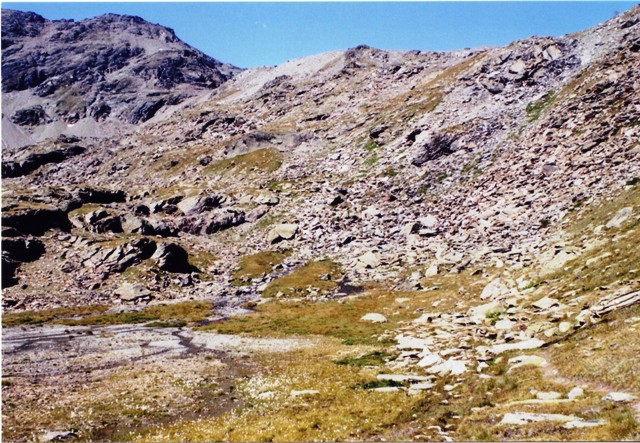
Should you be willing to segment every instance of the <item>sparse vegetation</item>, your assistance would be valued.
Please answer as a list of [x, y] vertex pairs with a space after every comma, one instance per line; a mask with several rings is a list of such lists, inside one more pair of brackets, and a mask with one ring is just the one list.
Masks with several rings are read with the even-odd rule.
[[3, 327], [30, 324], [62, 324], [70, 326], [101, 326], [106, 325], [143, 323], [152, 321], [171, 322], [176, 325], [181, 322], [190, 323], [202, 321], [211, 314], [212, 306], [210, 302], [202, 301], [189, 301], [162, 305], [153, 305], [137, 311], [127, 311], [111, 313], [105, 313], [109, 308], [104, 305], [93, 305], [68, 308], [57, 308], [48, 310], [19, 313], [11, 313], [3, 315]]
[[100, 313], [107, 310], [109, 306], [103, 305], [89, 305], [83, 306], [56, 308], [38, 311], [32, 311], [8, 313], [3, 313], [2, 320], [2, 327], [8, 327], [22, 325], [34, 325], [48, 323], [59, 319], [90, 315]]
[[369, 139], [364, 146], [364, 148], [367, 152], [371, 153], [372, 152], [379, 147], [377, 143], [374, 140], [370, 139]]
[[216, 162], [204, 168], [202, 174], [206, 175], [217, 174], [225, 174], [231, 171], [240, 172], [244, 172], [259, 171], [269, 173], [273, 172], [279, 169], [282, 164], [283, 160], [282, 154], [275, 148], [264, 148], [245, 154], [243, 154]]
[[556, 93], [553, 91], [551, 91], [546, 94], [539, 100], [536, 102], [529, 103], [526, 108], [527, 119], [529, 123], [538, 120], [540, 116], [544, 109], [545, 109], [554, 102], [556, 98]]
[[396, 357], [386, 352], [379, 351], [375, 351], [358, 357], [354, 357], [344, 358], [336, 361], [336, 364], [343, 365], [353, 366], [357, 367], [376, 366], [381, 366], [388, 362], [393, 360]]

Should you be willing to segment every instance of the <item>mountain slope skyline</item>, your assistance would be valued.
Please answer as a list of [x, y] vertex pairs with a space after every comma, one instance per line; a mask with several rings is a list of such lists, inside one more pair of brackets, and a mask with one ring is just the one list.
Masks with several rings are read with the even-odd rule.
[[279, 3], [198, 3], [194, 4], [108, 3], [79, 4], [51, 3], [9, 3], [5, 7], [33, 11], [51, 19], [87, 19], [110, 12], [139, 16], [152, 23], [161, 23], [175, 29], [180, 38], [214, 58], [245, 68], [277, 65], [290, 60], [325, 52], [344, 49], [362, 44], [389, 50], [412, 50], [441, 51], [483, 46], [503, 46], [512, 41], [536, 35], [558, 36], [588, 28], [632, 7], [634, 2], [474, 2], [462, 4], [450, 3]]

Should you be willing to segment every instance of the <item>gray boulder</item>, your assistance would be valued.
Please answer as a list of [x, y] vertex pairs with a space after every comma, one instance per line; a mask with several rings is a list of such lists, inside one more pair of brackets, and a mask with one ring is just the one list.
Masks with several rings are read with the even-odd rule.
[[277, 243], [283, 240], [289, 240], [294, 238], [298, 231], [298, 224], [278, 224], [269, 232], [267, 237], [268, 241], [272, 244]]
[[169, 272], [178, 273], [185, 273], [198, 272], [197, 268], [196, 268], [189, 263], [189, 257], [187, 251], [180, 246], [174, 243], [168, 243], [159, 245], [152, 257], [156, 262], [159, 269]]

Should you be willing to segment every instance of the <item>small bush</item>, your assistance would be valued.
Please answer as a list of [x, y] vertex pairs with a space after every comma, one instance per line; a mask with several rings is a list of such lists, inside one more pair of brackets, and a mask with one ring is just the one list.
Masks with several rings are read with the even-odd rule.
[[344, 365], [357, 367], [372, 366], [380, 366], [385, 364], [386, 362], [395, 359], [391, 355], [385, 352], [375, 351], [375, 352], [358, 357], [345, 358], [335, 362], [339, 365]]
[[368, 152], [370, 153], [374, 151], [375, 149], [379, 147], [377, 143], [371, 139], [370, 138], [364, 146], [364, 149]]
[[392, 380], [376, 380], [374, 381], [361, 383], [354, 385], [354, 389], [362, 389], [367, 390], [386, 387], [400, 387], [404, 385], [399, 382]]

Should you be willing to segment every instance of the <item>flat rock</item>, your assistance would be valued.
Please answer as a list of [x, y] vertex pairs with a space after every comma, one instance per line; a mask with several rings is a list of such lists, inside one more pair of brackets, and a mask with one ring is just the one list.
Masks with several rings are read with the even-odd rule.
[[132, 302], [151, 297], [151, 292], [145, 286], [137, 284], [132, 284], [125, 281], [115, 293], [122, 301]]
[[399, 350], [409, 350], [416, 349], [423, 350], [427, 349], [432, 344], [432, 340], [428, 339], [424, 339], [415, 337], [399, 335], [396, 338], [397, 343], [396, 348]]
[[520, 350], [535, 349], [541, 347], [545, 342], [539, 339], [531, 339], [517, 342], [495, 345], [489, 348], [489, 352], [496, 354], [500, 354], [504, 352], [515, 350]]
[[606, 223], [605, 227], [609, 229], [614, 228], [618, 228], [627, 220], [633, 215], [633, 207], [625, 207], [620, 210]]
[[57, 442], [66, 440], [77, 436], [76, 432], [70, 431], [48, 431], [40, 437], [40, 442], [44, 443], [47, 442]]
[[481, 293], [480, 297], [482, 300], [491, 299], [496, 299], [510, 295], [511, 292], [502, 279], [496, 278], [489, 283], [485, 287]]
[[533, 306], [539, 309], [544, 310], [551, 308], [551, 307], [559, 305], [559, 301], [553, 298], [549, 297], [544, 297], [531, 304]]
[[638, 397], [634, 396], [634, 395], [622, 392], [611, 392], [602, 398], [604, 401], [621, 402], [628, 402], [632, 401], [637, 400]]
[[379, 266], [381, 262], [379, 255], [371, 251], [370, 251], [358, 257], [358, 261], [363, 264], [367, 268], [375, 268]]
[[428, 390], [434, 387], [435, 385], [434, 383], [428, 382], [420, 382], [422, 383], [417, 383], [410, 385], [409, 390], [410, 391], [415, 391]]
[[431, 354], [426, 355], [416, 364], [420, 367], [427, 367], [432, 366], [442, 361], [442, 358], [437, 354], [433, 353]]
[[573, 387], [575, 388], [571, 389], [567, 395], [567, 398], [571, 400], [576, 400], [574, 399], [580, 398], [584, 396], [584, 391], [582, 388], [578, 387]]
[[579, 417], [560, 414], [529, 413], [522, 412], [517, 412], [513, 413], [506, 413], [500, 423], [500, 424], [519, 425], [523, 425], [535, 422], [542, 422], [546, 421], [559, 422], [571, 422], [580, 420]]
[[558, 392], [552, 391], [548, 391], [550, 392], [537, 392], [536, 394], [536, 398], [540, 400], [556, 400], [561, 398], [562, 394]]
[[454, 360], [450, 359], [429, 368], [428, 372], [440, 375], [440, 376], [451, 375], [460, 375], [467, 371], [466, 362], [458, 360]]
[[505, 308], [502, 302], [498, 301], [494, 301], [478, 306], [469, 309], [468, 315], [480, 321], [484, 320], [487, 316], [495, 313], [499, 313], [504, 312]]
[[579, 419], [577, 420], [573, 420], [566, 423], [561, 427], [568, 429], [574, 429], [581, 428], [596, 427], [605, 425], [607, 421], [601, 420], [583, 420]]
[[505, 319], [504, 320], [500, 320], [495, 323], [494, 328], [497, 330], [511, 330], [517, 324], [511, 320]]
[[567, 332], [572, 328], [572, 324], [569, 322], [561, 322], [558, 326], [558, 331], [563, 334]]
[[361, 317], [361, 321], [366, 321], [374, 323], [384, 323], [388, 321], [386, 317], [384, 315], [377, 313], [368, 313]]
[[371, 391], [384, 393], [397, 392], [404, 390], [402, 387], [382, 387], [378, 388], [374, 388], [369, 391]]

